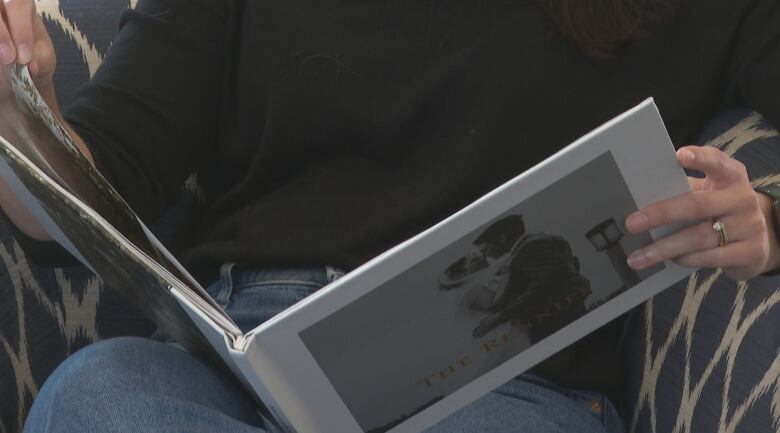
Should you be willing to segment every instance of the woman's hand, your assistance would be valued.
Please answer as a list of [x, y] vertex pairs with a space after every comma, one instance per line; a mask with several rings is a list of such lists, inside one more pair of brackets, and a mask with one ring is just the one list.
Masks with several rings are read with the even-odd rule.
[[52, 79], [56, 66], [56, 56], [52, 42], [40, 17], [36, 12], [35, 0], [0, 0], [0, 6], [3, 18], [0, 22], [0, 62], [5, 65], [16, 63], [27, 65], [38, 89], [44, 94], [50, 90], [53, 96], [53, 84]]
[[[705, 178], [689, 178], [692, 192], [653, 204], [629, 216], [625, 225], [630, 232], [637, 234], [666, 224], [699, 222], [633, 253], [629, 258], [629, 265], [635, 269], [643, 269], [668, 260], [673, 260], [682, 266], [693, 267], [723, 268], [725, 274], [736, 280], [745, 280], [777, 267], [780, 263], [778, 242], [771, 221], [771, 202], [767, 197], [753, 190], [744, 165], [716, 148], [711, 147], [689, 146], [677, 150], [678, 159], [683, 167], [704, 173]], [[727, 243], [721, 247], [718, 233], [713, 227], [713, 221], [719, 221], [724, 224], [727, 236]]]

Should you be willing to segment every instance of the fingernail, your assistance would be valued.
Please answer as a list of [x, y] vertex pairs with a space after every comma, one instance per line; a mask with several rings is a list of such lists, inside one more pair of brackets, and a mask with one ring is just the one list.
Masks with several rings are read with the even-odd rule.
[[641, 250], [638, 250], [632, 254], [628, 257], [627, 262], [630, 267], [634, 269], [640, 269], [646, 265], [649, 262], [650, 258], [649, 254]]
[[696, 157], [694, 153], [691, 151], [686, 149], [681, 151], [680, 154], [682, 161], [689, 164], [695, 161]]
[[0, 43], [0, 62], [6, 65], [10, 64], [14, 60], [14, 55], [12, 47], [6, 43]]
[[17, 50], [18, 57], [17, 58], [17, 62], [21, 64], [26, 64], [30, 62], [32, 58], [32, 51], [29, 45], [24, 43], [18, 45]]
[[626, 225], [629, 230], [633, 232], [641, 231], [646, 229], [649, 221], [647, 216], [641, 212], [637, 212], [629, 216], [626, 221]]

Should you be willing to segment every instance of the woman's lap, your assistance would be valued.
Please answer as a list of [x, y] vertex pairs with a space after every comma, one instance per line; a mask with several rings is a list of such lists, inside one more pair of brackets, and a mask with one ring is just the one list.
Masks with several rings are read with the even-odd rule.
[[189, 432], [260, 433], [261, 420], [255, 410], [255, 405], [230, 378], [217, 372], [186, 352], [174, 346], [153, 340], [131, 337], [122, 337], [99, 342], [81, 350], [67, 360], [50, 376], [33, 405], [25, 426], [25, 432], [95, 432]]
[[[95, 344], [77, 353], [58, 368], [43, 387], [33, 407], [25, 428], [26, 432], [174, 432], [261, 433], [267, 431], [253, 401], [229, 376], [209, 367], [191, 355], [170, 345], [140, 338], [120, 338]], [[457, 412], [427, 431], [428, 433], [495, 432], [561, 433], [575, 431], [583, 433], [615, 433], [624, 431], [611, 404], [598, 393], [564, 390], [532, 375], [522, 375]], [[255, 271], [241, 273], [230, 270], [209, 290], [244, 329], [251, 328], [329, 281], [324, 271], [304, 270], [279, 272]], [[259, 320], [253, 323], [253, 315]]]
[[612, 405], [600, 393], [563, 390], [550, 383], [530, 374], [525, 374], [514, 379], [460, 410], [426, 431], [426, 433], [464, 433], [469, 432], [492, 433], [571, 433], [618, 433], [624, 431], [621, 421]]

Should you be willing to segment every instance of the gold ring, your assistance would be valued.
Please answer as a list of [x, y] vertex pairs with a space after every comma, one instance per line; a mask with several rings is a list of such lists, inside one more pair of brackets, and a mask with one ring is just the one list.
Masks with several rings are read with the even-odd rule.
[[721, 220], [717, 220], [713, 222], [712, 228], [717, 232], [718, 236], [719, 244], [718, 242], [718, 247], [722, 247], [726, 245], [728, 241], [728, 237], [725, 225]]

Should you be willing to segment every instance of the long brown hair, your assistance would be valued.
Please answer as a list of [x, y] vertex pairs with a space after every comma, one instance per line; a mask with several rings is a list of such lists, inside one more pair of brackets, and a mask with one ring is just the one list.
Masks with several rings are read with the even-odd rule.
[[628, 43], [647, 39], [652, 36], [649, 27], [653, 24], [664, 20], [670, 17], [681, 0], [534, 0], [547, 13], [553, 24], [563, 37], [575, 43], [585, 54], [598, 58], [607, 58], [618, 48]]

